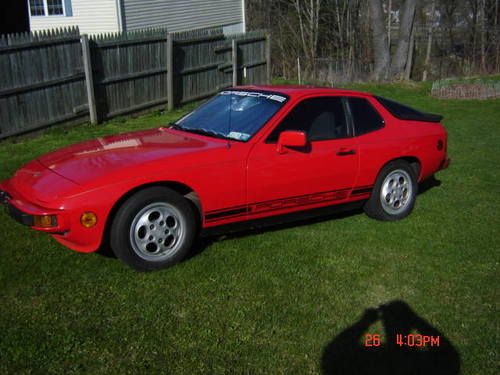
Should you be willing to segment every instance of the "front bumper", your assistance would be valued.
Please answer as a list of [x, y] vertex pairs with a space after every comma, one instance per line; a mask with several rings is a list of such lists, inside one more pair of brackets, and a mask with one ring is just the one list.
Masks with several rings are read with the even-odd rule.
[[[37, 230], [53, 234], [66, 232], [69, 228], [67, 217], [63, 211], [59, 210], [47, 209], [27, 201], [5, 190], [4, 186], [0, 185], [0, 203], [5, 207], [8, 214], [16, 221], [21, 224]], [[35, 216], [42, 216], [45, 215], [57, 216], [57, 225], [50, 227], [37, 227], [35, 224]]]
[[0, 190], [0, 204], [6, 204], [6, 203], [11, 197], [6, 191]]
[[[97, 250], [101, 244], [104, 228], [105, 219], [99, 221], [97, 226], [90, 228], [85, 228], [80, 225], [79, 216], [84, 210], [77, 210], [78, 214], [75, 216], [75, 209], [59, 209], [42, 207], [39, 203], [31, 202], [9, 185], [9, 179], [0, 183], [0, 206], [4, 206], [8, 214], [16, 221], [35, 230], [49, 234], [57, 241], [67, 247], [75, 251], [82, 252], [92, 252]], [[45, 215], [52, 215], [56, 217], [56, 226], [48, 228], [44, 227], [39, 227], [35, 225], [35, 216], [43, 216]], [[99, 218], [106, 218], [102, 211], [97, 210]]]
[[34, 216], [23, 212], [7, 202], [3, 204], [5, 204], [7, 209], [8, 214], [15, 220], [21, 224], [32, 227], [34, 226]]
[[0, 204], [5, 205], [7, 212], [13, 219], [22, 224], [28, 226], [33, 226], [34, 222], [33, 216], [23, 212], [13, 205], [8, 202], [12, 198], [6, 191], [0, 190]]

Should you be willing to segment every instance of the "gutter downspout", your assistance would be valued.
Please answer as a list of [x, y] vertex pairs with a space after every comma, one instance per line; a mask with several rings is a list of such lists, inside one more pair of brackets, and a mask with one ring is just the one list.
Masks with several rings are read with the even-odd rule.
[[124, 26], [122, 12], [122, 0], [115, 0], [117, 16], [118, 30], [119, 32], [123, 32], [125, 27]]
[[242, 2], [242, 17], [243, 29], [243, 33], [246, 33], [246, 7], [245, 0], [241, 0]]

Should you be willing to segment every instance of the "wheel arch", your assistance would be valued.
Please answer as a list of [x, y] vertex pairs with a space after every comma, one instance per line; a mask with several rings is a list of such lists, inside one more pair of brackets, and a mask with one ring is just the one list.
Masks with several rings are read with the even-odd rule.
[[126, 200], [136, 193], [142, 190], [153, 187], [166, 187], [171, 189], [185, 197], [192, 207], [196, 215], [198, 228], [201, 228], [203, 217], [203, 211], [200, 198], [196, 191], [189, 186], [183, 183], [175, 181], [157, 181], [140, 185], [139, 185], [129, 190], [120, 196], [120, 197], [113, 205], [107, 217], [101, 241], [101, 247], [109, 244], [109, 238], [111, 227], [111, 225], [118, 210]]
[[417, 176], [417, 182], [420, 181], [421, 173], [422, 169], [422, 165], [421, 160], [414, 156], [402, 156], [404, 157], [399, 157], [392, 159], [388, 161], [383, 165], [381, 167], [378, 172], [377, 177], [383, 169], [390, 163], [398, 160], [402, 160], [407, 162], [411, 167], [415, 173], [415, 176]]

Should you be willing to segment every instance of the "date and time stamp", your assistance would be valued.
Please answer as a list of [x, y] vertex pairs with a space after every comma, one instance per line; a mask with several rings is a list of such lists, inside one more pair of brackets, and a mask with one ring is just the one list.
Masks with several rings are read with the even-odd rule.
[[[399, 347], [418, 348], [440, 347], [440, 336], [436, 335], [436, 336], [416, 334], [408, 334], [396, 334], [393, 339], [395, 340], [394, 344]], [[381, 334], [371, 334], [367, 333], [364, 337], [364, 346], [374, 348], [379, 347], [383, 344]]]

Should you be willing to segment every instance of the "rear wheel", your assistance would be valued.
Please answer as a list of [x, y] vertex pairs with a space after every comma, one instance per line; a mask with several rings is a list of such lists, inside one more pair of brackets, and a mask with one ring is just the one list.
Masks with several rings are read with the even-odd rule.
[[172, 190], [164, 187], [153, 187], [138, 192], [125, 201], [118, 211], [112, 223], [110, 240], [112, 248], [117, 257], [133, 268], [140, 271], [148, 271], [168, 267], [180, 261], [188, 254], [196, 235], [196, 222], [194, 213], [191, 206], [184, 197]]
[[367, 215], [375, 219], [387, 221], [399, 220], [409, 215], [414, 207], [418, 188], [415, 170], [405, 160], [397, 160], [390, 163], [384, 167], [377, 178], [371, 197], [366, 203], [364, 209]]

